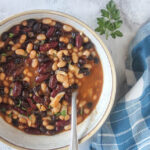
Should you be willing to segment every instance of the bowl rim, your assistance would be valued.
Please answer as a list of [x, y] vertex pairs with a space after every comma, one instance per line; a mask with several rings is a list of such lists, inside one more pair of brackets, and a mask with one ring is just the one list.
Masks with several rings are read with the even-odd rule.
[[[88, 31], [92, 33], [95, 38], [99, 41], [105, 52], [107, 56], [110, 66], [112, 74], [112, 88], [110, 100], [107, 108], [103, 116], [99, 122], [97, 124], [93, 130], [89, 132], [86, 136], [82, 137], [83, 138], [79, 140], [79, 143], [82, 143], [86, 141], [95, 134], [98, 130], [104, 123], [109, 115], [113, 106], [115, 100], [116, 90], [117, 81], [116, 80], [116, 73], [114, 64], [111, 56], [109, 51], [99, 36], [86, 24], [75, 17], [72, 16], [65, 13], [59, 11], [55, 11], [46, 9], [33, 9], [35, 10], [26, 11], [19, 13], [15, 14], [0, 21], [0, 26], [11, 20], [16, 18], [19, 17], [26, 15], [34, 14], [38, 13], [42, 13], [53, 14], [65, 17], [76, 22], [87, 29]], [[5, 139], [3, 139], [0, 135], [0, 141], [7, 145], [12, 147], [16, 149], [24, 150], [28, 150], [25, 148], [12, 143]], [[57, 149], [57, 150], [66, 150], [68, 147], [69, 146], [65, 146]], [[56, 149], [52, 149], [55, 150], [56, 150]]]

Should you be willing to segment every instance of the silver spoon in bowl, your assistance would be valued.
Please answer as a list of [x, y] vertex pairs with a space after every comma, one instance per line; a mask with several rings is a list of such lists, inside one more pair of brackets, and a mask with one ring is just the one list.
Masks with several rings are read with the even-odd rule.
[[69, 150], [78, 150], [78, 144], [77, 129], [76, 130], [77, 122], [77, 114], [76, 103], [77, 91], [76, 91], [72, 93], [72, 108], [71, 112], [72, 110], [71, 121], [71, 141]]

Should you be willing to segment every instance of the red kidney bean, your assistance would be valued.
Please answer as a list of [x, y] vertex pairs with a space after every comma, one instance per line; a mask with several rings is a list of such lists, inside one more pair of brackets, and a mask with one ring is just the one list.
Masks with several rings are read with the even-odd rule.
[[53, 27], [49, 27], [51, 28], [47, 31], [46, 36], [49, 38], [54, 34], [55, 30], [55, 28]]
[[62, 120], [58, 121], [56, 121], [56, 126], [58, 127], [62, 127], [69, 124], [70, 122], [70, 120], [66, 121]]
[[83, 42], [82, 38], [79, 33], [76, 37], [76, 47], [79, 48], [82, 46], [82, 42]]
[[11, 75], [15, 69], [16, 67], [16, 66], [12, 61], [4, 65], [4, 69], [6, 74]]
[[27, 112], [17, 107], [14, 107], [15, 110], [21, 114], [26, 115], [27, 115]]
[[43, 74], [51, 71], [52, 67], [52, 63], [50, 62], [46, 62], [48, 63], [45, 63], [40, 66], [39, 65], [38, 72], [41, 74]]
[[54, 89], [51, 93], [51, 97], [55, 97], [57, 94], [58, 93], [56, 89]]
[[38, 57], [38, 61], [41, 63], [47, 62], [51, 60], [50, 59], [46, 54], [40, 53]]
[[44, 101], [45, 100], [40, 97], [35, 95], [34, 94], [33, 98], [36, 103], [43, 103]]
[[49, 83], [49, 87], [53, 89], [54, 88], [56, 87], [57, 83], [56, 75], [54, 75], [50, 77]]
[[32, 59], [28, 58], [25, 60], [25, 64], [30, 65], [31, 65], [32, 61]]
[[31, 98], [27, 98], [27, 100], [32, 109], [35, 109], [36, 107], [35, 103], [34, 105]]
[[40, 134], [41, 133], [39, 129], [30, 127], [31, 128], [26, 128], [24, 131], [30, 134]]
[[23, 69], [20, 68], [18, 69], [13, 73], [13, 77], [17, 77], [18, 76], [22, 73]]
[[20, 95], [22, 91], [22, 86], [20, 82], [15, 82], [14, 85], [13, 92], [13, 96], [16, 97]]
[[52, 41], [54, 42], [46, 43], [40, 46], [40, 51], [47, 51], [51, 48], [56, 48], [58, 44], [58, 42], [56, 41]]
[[32, 29], [27, 27], [26, 26], [23, 30], [24, 34], [25, 33], [32, 31]]
[[37, 79], [35, 79], [37, 83], [40, 83], [47, 79], [49, 76], [49, 74], [40, 74], [40, 75], [35, 78]]
[[11, 29], [11, 33], [12, 31], [16, 36], [20, 31], [20, 27], [21, 26], [17, 25], [15, 26]]

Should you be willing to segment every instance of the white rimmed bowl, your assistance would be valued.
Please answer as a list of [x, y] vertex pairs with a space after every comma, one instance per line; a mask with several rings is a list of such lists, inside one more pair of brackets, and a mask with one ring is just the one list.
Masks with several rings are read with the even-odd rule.
[[[70, 25], [76, 28], [77, 30], [82, 31], [89, 37], [94, 44], [95, 46], [101, 61], [103, 70], [103, 86], [100, 98], [97, 105], [91, 114], [80, 124], [79, 124], [77, 129], [78, 131], [79, 142], [81, 143], [85, 141], [91, 137], [102, 125], [106, 119], [110, 112], [113, 105], [116, 91], [116, 77], [114, 65], [111, 57], [108, 50], [107, 49], [104, 44], [101, 40], [96, 34], [95, 32], [82, 22], [75, 18], [66, 14], [59, 12], [52, 11], [46, 10], [34, 10], [15, 15], [1, 22], [0, 23], [0, 34], [2, 33], [14, 25], [19, 23], [24, 20], [33, 18], [37, 19], [44, 18], [48, 17]], [[27, 134], [19, 130], [8, 124], [1, 118], [0, 119], [0, 140], [9, 145], [15, 148], [24, 149], [34, 149], [38, 150], [53, 149], [66, 149], [69, 144], [70, 140], [70, 131], [68, 131], [52, 136], [37, 135], [33, 135]]]

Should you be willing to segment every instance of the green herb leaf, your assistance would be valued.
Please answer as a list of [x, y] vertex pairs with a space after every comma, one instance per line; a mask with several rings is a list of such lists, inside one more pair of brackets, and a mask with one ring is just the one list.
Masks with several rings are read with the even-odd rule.
[[4, 107], [0, 109], [1, 112], [5, 113], [6, 111], [6, 107], [5, 109]]
[[102, 9], [101, 12], [102, 16], [105, 17], [109, 18], [109, 12], [104, 9]]
[[15, 35], [13, 33], [9, 33], [9, 38], [11, 38]]
[[122, 32], [121, 32], [118, 30], [117, 29], [121, 27], [122, 23], [123, 23], [121, 19], [120, 21], [120, 11], [117, 9], [115, 4], [113, 0], [110, 0], [108, 4], [106, 5], [106, 9], [102, 9], [101, 12], [101, 16], [103, 17], [97, 18], [97, 22], [98, 26], [95, 30], [95, 31], [100, 33], [100, 35], [106, 34], [105, 35], [105, 36], [107, 40], [110, 35], [112, 38], [121, 37], [123, 36]]
[[62, 114], [59, 112], [54, 115], [57, 117], [61, 115]]
[[45, 42], [45, 40], [44, 40], [40, 42], [40, 45], [43, 45]]
[[51, 107], [52, 106], [48, 105], [48, 109], [51, 109]]
[[64, 116], [68, 115], [67, 114], [67, 112], [68, 111], [65, 110], [61, 111], [61, 115]]
[[26, 110], [26, 108], [24, 107], [22, 107], [22, 110]]
[[2, 53], [1, 56], [7, 56], [7, 54], [6, 53]]
[[19, 98], [19, 102], [18, 105], [15, 106], [20, 107], [22, 102]]
[[12, 96], [13, 96], [13, 89], [11, 87], [10, 90], [9, 95]]
[[7, 116], [11, 118], [12, 114], [13, 113], [11, 113]]
[[80, 110], [80, 115], [83, 115], [83, 107], [81, 107]]
[[121, 37], [123, 36], [122, 32], [121, 32], [118, 30], [116, 30], [115, 33], [116, 36]]

